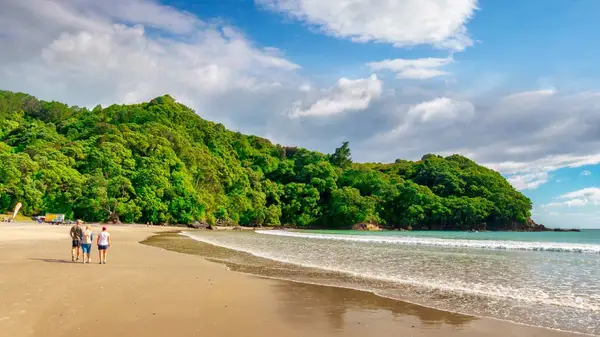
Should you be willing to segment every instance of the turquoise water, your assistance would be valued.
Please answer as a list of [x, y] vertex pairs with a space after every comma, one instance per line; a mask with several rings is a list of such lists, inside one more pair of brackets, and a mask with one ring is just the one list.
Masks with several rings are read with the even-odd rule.
[[211, 244], [248, 253], [265, 259], [326, 272], [326, 277], [318, 276], [306, 281], [307, 273], [288, 273], [287, 277], [296, 280], [355, 288], [373, 292], [382, 296], [404, 300], [434, 308], [478, 316], [489, 317], [561, 330], [600, 335], [600, 230], [585, 230], [581, 232], [481, 232], [477, 233], [457, 232], [418, 232], [382, 231], [376, 232], [311, 230], [299, 231], [265, 230], [247, 233], [203, 232], [187, 233], [191, 238]]

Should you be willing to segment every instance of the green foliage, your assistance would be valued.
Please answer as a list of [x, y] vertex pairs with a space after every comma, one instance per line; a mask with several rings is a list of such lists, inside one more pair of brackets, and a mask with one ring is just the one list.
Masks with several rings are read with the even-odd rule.
[[110, 221], [168, 223], [188, 223], [199, 220], [215, 223], [238, 223], [244, 225], [291, 225], [301, 227], [347, 227], [359, 222], [384, 224], [391, 228], [468, 229], [486, 226], [490, 229], [508, 228], [516, 222], [524, 222], [530, 217], [531, 201], [513, 188], [501, 175], [459, 155], [445, 157], [429, 154], [416, 162], [398, 159], [392, 164], [368, 163], [352, 163], [349, 145], [346, 141], [330, 156], [300, 148], [275, 145], [265, 139], [229, 131], [222, 125], [203, 120], [192, 111], [166, 95], [141, 104], [98, 106], [91, 110], [69, 106], [56, 102], [44, 102], [25, 94], [0, 91], [0, 212], [10, 211], [18, 201], [23, 203], [22, 213], [29, 215], [57, 212], [91, 221]]
[[343, 142], [342, 146], [336, 149], [334, 153], [330, 156], [330, 160], [332, 164], [341, 168], [344, 169], [348, 167], [352, 164], [351, 157], [351, 153], [348, 142]]
[[361, 223], [364, 222], [377, 224], [381, 222], [376, 208], [377, 202], [375, 198], [367, 196], [361, 196], [360, 191], [357, 189], [349, 187], [343, 187], [333, 192], [330, 213], [331, 218], [342, 223], [351, 224]]

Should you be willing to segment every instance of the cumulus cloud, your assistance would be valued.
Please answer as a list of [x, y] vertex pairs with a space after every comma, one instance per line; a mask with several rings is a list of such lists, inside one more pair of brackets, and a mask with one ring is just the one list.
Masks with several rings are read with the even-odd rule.
[[395, 72], [398, 79], [415, 79], [419, 80], [428, 79], [449, 74], [450, 73], [439, 69], [452, 62], [452, 58], [422, 58], [420, 59], [388, 59], [377, 62], [372, 62], [367, 64], [373, 71], [386, 70]]
[[[590, 165], [594, 165], [600, 163], [600, 154], [591, 152], [591, 154], [583, 154], [579, 155], [573, 154], [559, 154], [530, 160], [514, 161], [509, 160], [493, 163], [491, 162], [486, 164], [486, 165], [504, 173], [515, 173], [534, 170], [554, 171], [563, 167], [573, 168]], [[542, 146], [537, 146], [535, 151], [527, 152], [530, 153], [542, 153], [549, 148]], [[513, 152], [512, 148], [505, 151], [509, 153]]]
[[302, 101], [296, 101], [288, 113], [291, 118], [296, 118], [304, 116], [329, 116], [351, 111], [363, 110], [370, 106], [371, 101], [380, 97], [382, 90], [382, 82], [378, 79], [376, 75], [372, 75], [368, 78], [353, 80], [341, 77], [336, 86], [326, 91], [325, 96], [319, 99], [304, 109]]
[[456, 100], [445, 97], [441, 97], [428, 101], [420, 103], [411, 107], [408, 112], [408, 116], [412, 119], [415, 119], [425, 123], [434, 121], [464, 119], [470, 119], [473, 115], [475, 111], [474, 106], [469, 102]]
[[340, 1], [301, 0], [254, 0], [259, 4], [270, 10], [280, 12], [319, 28], [326, 34], [341, 38], [347, 38], [359, 42], [367, 42], [371, 41], [389, 43], [399, 47], [426, 44], [441, 48], [455, 50], [462, 50], [473, 44], [465, 26], [474, 14], [477, 7], [477, 0], [407, 0], [401, 1], [391, 0]]
[[534, 108], [545, 101], [552, 96], [556, 94], [556, 90], [552, 89], [545, 89], [543, 90], [539, 90], [522, 92], [509, 95], [502, 98], [502, 104], [508, 108], [516, 110], [526, 110]]
[[548, 172], [532, 172], [534, 173], [519, 174], [510, 176], [506, 179], [518, 190], [524, 190], [535, 189], [549, 181], [549, 176]]
[[158, 1], [150, 0], [104, 0], [102, 1], [78, 1], [71, 4], [76, 9], [83, 12], [95, 12], [106, 17], [125, 23], [138, 24], [142, 24], [148, 27], [160, 29], [174, 33], [189, 33], [207, 24], [194, 15], [159, 3]]
[[[555, 90], [540, 90], [514, 94], [501, 98], [497, 102], [496, 108], [490, 108], [480, 120], [482, 129], [488, 130], [485, 136], [489, 145], [479, 147], [474, 158], [499, 171], [513, 176], [512, 180], [518, 189], [531, 189], [539, 186], [547, 181], [547, 173], [566, 167], [573, 168], [600, 163], [600, 153], [596, 150], [600, 140], [597, 133], [600, 118], [597, 114], [600, 109], [600, 96], [593, 93], [561, 93]], [[529, 179], [529, 184], [523, 182]]]
[[[475, 113], [475, 107], [469, 101], [445, 97], [438, 97], [410, 105], [401, 104], [396, 106], [393, 116], [389, 116], [390, 120], [396, 119], [396, 124], [389, 122], [388, 130], [374, 136], [363, 144], [366, 147], [359, 149], [366, 152], [372, 161], [382, 161], [376, 157], [390, 155], [390, 151], [394, 151], [389, 144], [402, 144], [401, 150], [405, 154], [401, 157], [413, 159], [419, 158], [422, 154], [428, 153], [450, 154], [454, 151], [469, 155], [469, 150], [465, 148], [460, 149], [447, 147], [447, 144], [442, 144], [435, 150], [429, 151], [422, 141], [426, 136], [432, 137], [439, 133], [444, 134], [449, 130], [458, 131], [470, 122]], [[368, 150], [369, 148], [380, 149], [376, 151]], [[418, 149], [418, 155], [414, 151]], [[405, 155], [410, 151], [411, 155]]]
[[[435, 91], [416, 94], [413, 90], [407, 97], [397, 90], [395, 100], [396, 108], [392, 114], [388, 109], [385, 113], [389, 126], [355, 147], [354, 157], [369, 161], [388, 161], [398, 158], [418, 159], [425, 153], [449, 154], [454, 152], [464, 154], [477, 161], [508, 176], [511, 182], [519, 189], [533, 189], [547, 182], [548, 173], [564, 167], [578, 167], [600, 163], [600, 126], [600, 94], [592, 92], [531, 91], [495, 97], [491, 95], [477, 96], [466, 99], [459, 96], [435, 97]], [[421, 100], [410, 104], [416, 97]], [[457, 104], [452, 102], [466, 102]]]
[[[0, 15], [0, 27], [6, 36], [5, 51], [0, 59], [0, 86], [8, 89], [25, 91], [47, 98], [85, 106], [98, 103], [110, 104], [115, 102], [128, 103], [144, 100], [167, 93], [192, 103], [194, 107], [202, 109], [215, 95], [224, 94], [233, 90], [262, 91], [276, 89], [294, 76], [294, 72], [299, 66], [284, 58], [276, 48], [261, 48], [256, 46], [234, 27], [205, 23], [192, 15], [152, 1], [128, 0], [91, 1], [87, 0], [72, 2], [37, 0], [25, 1], [7, 0]], [[148, 34], [148, 28], [163, 30], [161, 34]]]
[[558, 198], [560, 201], [550, 203], [545, 206], [548, 207], [559, 207], [564, 206], [573, 207], [589, 205], [600, 205], [600, 188], [594, 187], [586, 188], [564, 194]]

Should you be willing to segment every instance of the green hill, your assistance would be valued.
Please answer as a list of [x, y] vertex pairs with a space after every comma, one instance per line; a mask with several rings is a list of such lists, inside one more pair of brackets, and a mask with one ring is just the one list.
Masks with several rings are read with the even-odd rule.
[[500, 174], [459, 155], [445, 157], [427, 155], [415, 162], [400, 160], [390, 164], [352, 163], [347, 142], [330, 155], [299, 148], [276, 145], [263, 138], [228, 131], [223, 125], [204, 120], [188, 108], [166, 95], [141, 104], [97, 107], [92, 110], [39, 100], [27, 94], [0, 91], [0, 213], [10, 210], [18, 200], [23, 203], [22, 212], [27, 215], [55, 212], [90, 221], [120, 220], [124, 222], [189, 223], [198, 220], [210, 223], [225, 222], [246, 225], [291, 225], [301, 227], [322, 227], [343, 228], [359, 222], [372, 222], [395, 228], [462, 229], [478, 228], [499, 229], [516, 228], [526, 223], [530, 215], [531, 201], [511, 186]]

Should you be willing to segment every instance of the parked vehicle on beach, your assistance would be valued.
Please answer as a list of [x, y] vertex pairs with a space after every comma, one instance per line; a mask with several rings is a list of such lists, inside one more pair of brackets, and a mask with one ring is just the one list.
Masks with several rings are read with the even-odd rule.
[[65, 221], [65, 215], [63, 214], [57, 214], [49, 213], [42, 217], [38, 217], [41, 218], [46, 223], [50, 223], [54, 225], [56, 225], [63, 224]]

